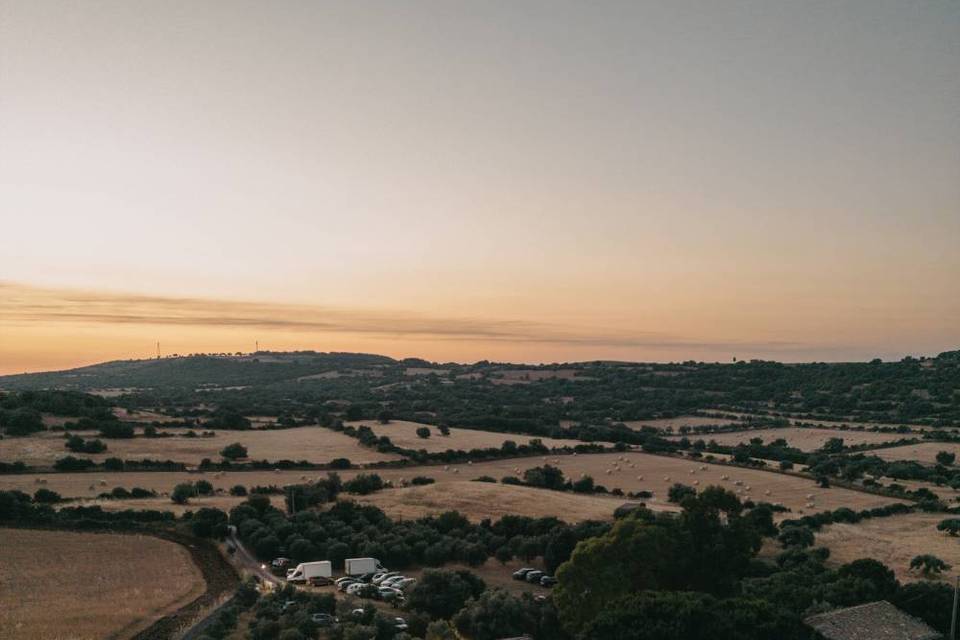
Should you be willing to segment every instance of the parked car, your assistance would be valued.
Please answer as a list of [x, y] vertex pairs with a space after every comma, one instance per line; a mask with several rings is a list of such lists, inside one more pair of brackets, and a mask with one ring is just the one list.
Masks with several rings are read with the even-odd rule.
[[354, 581], [355, 583], [356, 579], [355, 578], [347, 576], [339, 578], [338, 578], [334, 581], [337, 586], [344, 582]]
[[540, 579], [545, 575], [543, 571], [534, 570], [527, 573], [524, 578], [528, 583], [536, 584], [540, 584]]
[[375, 584], [379, 584], [383, 581], [390, 578], [395, 577], [400, 575], [400, 573], [395, 571], [389, 572], [382, 572], [374, 575], [372, 582]]
[[402, 591], [396, 588], [386, 587], [379, 587], [380, 598], [388, 603], [399, 599], [403, 599], [404, 595]]
[[309, 584], [316, 587], [326, 586], [332, 584], [331, 579], [323, 576], [315, 576], [308, 579]]
[[557, 584], [558, 582], [557, 578], [549, 575], [545, 575], [540, 578], [540, 584], [545, 587], [551, 587]]
[[401, 590], [405, 590], [409, 588], [417, 582], [417, 580], [413, 578], [406, 578], [387, 586], [389, 586]]
[[312, 622], [321, 627], [329, 627], [334, 625], [339, 621], [333, 616], [326, 613], [314, 613], [311, 617]]
[[512, 577], [517, 580], [524, 580], [529, 572], [534, 571], [534, 568], [522, 568], [515, 571], [512, 575]]
[[355, 582], [346, 586], [344, 590], [346, 594], [351, 595], [357, 595], [360, 589], [367, 585], [365, 583], [359, 582]]
[[381, 582], [379, 586], [394, 586], [401, 581], [407, 579], [406, 576], [398, 575], [387, 579]]
[[399, 617], [395, 617], [395, 623], [394, 628], [398, 631], [403, 631], [408, 630], [409, 626], [405, 620], [406, 619]]
[[371, 583], [374, 576], [378, 574], [375, 573], [367, 573], [357, 577], [360, 581], [367, 583]]
[[337, 587], [338, 591], [347, 592], [348, 588], [358, 584], [362, 584], [355, 580], [345, 580], [341, 582], [338, 582]]
[[286, 568], [290, 564], [291, 560], [288, 558], [282, 557], [278, 557], [271, 561], [271, 567], [275, 569], [281, 569]]

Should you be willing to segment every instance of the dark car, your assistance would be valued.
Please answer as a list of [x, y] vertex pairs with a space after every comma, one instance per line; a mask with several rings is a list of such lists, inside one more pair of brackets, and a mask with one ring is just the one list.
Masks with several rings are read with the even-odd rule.
[[534, 570], [527, 573], [523, 578], [529, 583], [536, 584], [540, 584], [540, 579], [545, 575], [543, 571]]
[[335, 617], [329, 614], [325, 613], [316, 613], [311, 615], [311, 619], [313, 623], [320, 627], [329, 627], [335, 625], [337, 621]]
[[526, 575], [530, 572], [535, 570], [532, 568], [522, 568], [515, 571], [512, 575], [512, 577], [517, 580], [525, 580]]
[[551, 587], [557, 584], [558, 582], [557, 578], [549, 575], [545, 575], [540, 578], [540, 582], [541, 586], [547, 587]]

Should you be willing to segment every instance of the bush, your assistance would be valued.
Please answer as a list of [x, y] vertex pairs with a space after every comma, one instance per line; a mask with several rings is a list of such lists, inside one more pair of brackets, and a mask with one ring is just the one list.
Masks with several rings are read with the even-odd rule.
[[173, 491], [171, 494], [171, 500], [176, 504], [184, 505], [188, 503], [190, 498], [195, 495], [195, 486], [189, 483], [182, 483], [175, 486]]
[[804, 548], [812, 546], [815, 540], [814, 533], [810, 528], [803, 526], [785, 526], [778, 537], [778, 541], [785, 547], [795, 547]]
[[473, 479], [473, 481], [479, 482], [492, 483], [497, 483], [496, 479], [487, 475], [483, 475]]
[[343, 485], [344, 490], [350, 493], [361, 495], [366, 495], [384, 488], [384, 483], [382, 479], [379, 475], [375, 474], [360, 474], [351, 480], [347, 481]]
[[33, 498], [34, 502], [44, 504], [53, 504], [61, 501], [61, 495], [51, 490], [44, 488], [40, 488], [35, 493]]
[[240, 443], [236, 442], [226, 446], [220, 451], [220, 455], [224, 458], [230, 460], [235, 460], [247, 457], [248, 453], [247, 448]]
[[425, 439], [430, 437], [430, 432], [429, 428], [425, 427], [420, 427], [416, 429], [416, 435], [421, 438]]
[[435, 483], [435, 479], [430, 477], [422, 476], [416, 476], [411, 480], [411, 484], [417, 486], [427, 485]]
[[333, 469], [349, 469], [353, 466], [350, 460], [346, 458], [336, 458], [331, 461], [329, 466]]
[[694, 487], [680, 483], [675, 483], [668, 489], [668, 501], [675, 503], [680, 503], [685, 498], [689, 496], [695, 496], [697, 492]]
[[248, 493], [246, 487], [242, 485], [234, 485], [229, 491], [230, 495], [235, 496], [246, 496]]
[[937, 526], [937, 530], [947, 532], [951, 536], [958, 536], [960, 533], [960, 519], [944, 519]]
[[135, 432], [132, 426], [116, 422], [106, 422], [100, 424], [100, 436], [105, 438], [120, 439], [129, 439], [135, 437]]

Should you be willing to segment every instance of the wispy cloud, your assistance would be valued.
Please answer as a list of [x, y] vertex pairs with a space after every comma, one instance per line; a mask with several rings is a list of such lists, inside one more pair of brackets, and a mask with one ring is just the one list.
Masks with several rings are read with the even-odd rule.
[[786, 352], [805, 349], [810, 345], [787, 342], [746, 343], [734, 341], [701, 341], [651, 332], [626, 332], [615, 330], [595, 330], [524, 320], [434, 316], [402, 310], [372, 310], [203, 298], [154, 296], [148, 295], [36, 287], [17, 283], [0, 282], [0, 323], [10, 325], [37, 323], [87, 325], [136, 325], [241, 328], [317, 333], [359, 334], [389, 338], [499, 342], [516, 342], [627, 348], [664, 348], [681, 350], [742, 348], [746, 346]]

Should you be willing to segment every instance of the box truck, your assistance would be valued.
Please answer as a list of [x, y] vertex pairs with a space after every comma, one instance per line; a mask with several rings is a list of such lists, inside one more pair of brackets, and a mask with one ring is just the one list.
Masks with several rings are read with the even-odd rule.
[[305, 582], [313, 578], [331, 578], [333, 574], [332, 563], [329, 561], [316, 561], [298, 564], [295, 568], [288, 570], [286, 580], [290, 582]]
[[385, 570], [378, 560], [374, 558], [349, 558], [345, 560], [345, 574], [351, 576], [363, 575], [369, 573], [373, 573]]

